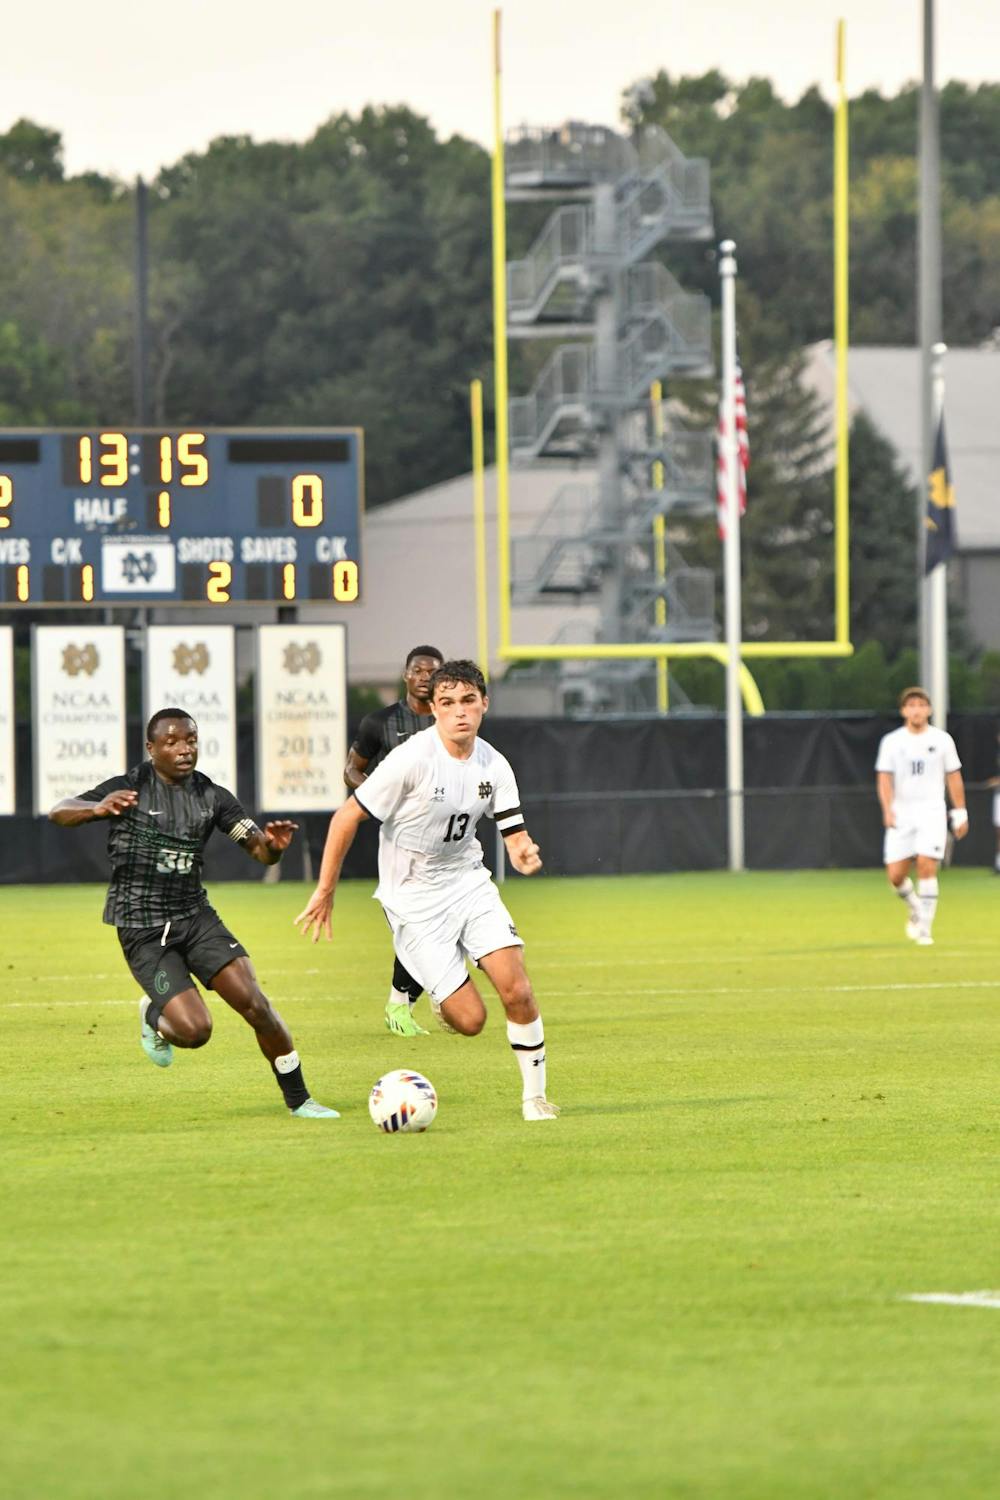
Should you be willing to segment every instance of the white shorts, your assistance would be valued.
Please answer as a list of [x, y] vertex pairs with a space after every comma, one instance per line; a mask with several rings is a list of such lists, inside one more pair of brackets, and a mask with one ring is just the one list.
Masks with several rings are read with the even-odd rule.
[[401, 962], [427, 993], [435, 1010], [468, 980], [466, 958], [478, 963], [482, 957], [499, 949], [524, 946], [509, 912], [503, 903], [495, 885], [490, 881], [475, 888], [452, 907], [432, 918], [414, 922], [405, 922], [386, 912], [393, 934], [394, 949]]
[[883, 864], [889, 864], [923, 855], [939, 861], [944, 858], [947, 836], [947, 814], [944, 805], [927, 809], [896, 809], [897, 827], [885, 829]]
[[996, 827], [1000, 828], [1000, 791], [995, 791], [993, 801], [993, 822]]

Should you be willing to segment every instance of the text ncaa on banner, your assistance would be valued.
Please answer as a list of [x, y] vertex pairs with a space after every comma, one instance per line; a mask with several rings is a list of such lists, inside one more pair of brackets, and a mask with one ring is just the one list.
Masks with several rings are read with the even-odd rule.
[[347, 750], [346, 695], [346, 630], [342, 624], [259, 626], [257, 633], [257, 806], [269, 812], [331, 811], [345, 799], [343, 772]]
[[12, 815], [15, 811], [15, 747], [13, 669], [13, 629], [9, 626], [0, 626], [0, 815]]
[[35, 626], [32, 633], [35, 814], [44, 816], [57, 801], [74, 796], [127, 769], [124, 676], [124, 630], [120, 626]]
[[145, 674], [145, 723], [160, 708], [176, 707], [184, 710], [198, 725], [198, 770], [220, 785], [236, 793], [236, 745], [234, 627], [224, 625], [150, 626], [146, 633]]

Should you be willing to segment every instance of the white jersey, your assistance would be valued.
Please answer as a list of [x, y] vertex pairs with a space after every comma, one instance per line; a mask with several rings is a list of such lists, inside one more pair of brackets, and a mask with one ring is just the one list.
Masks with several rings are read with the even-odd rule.
[[484, 814], [492, 816], [503, 833], [515, 832], [525, 827], [515, 777], [507, 759], [478, 737], [467, 760], [449, 755], [436, 726], [428, 732], [416, 735], [391, 752], [353, 794], [363, 809], [381, 822], [379, 846], [379, 884], [375, 895], [389, 914], [408, 923], [445, 911], [459, 896], [490, 880], [475, 827]]
[[952, 736], [930, 725], [917, 735], [904, 726], [884, 736], [880, 743], [875, 770], [893, 775], [893, 800], [895, 808], [917, 814], [944, 806], [946, 775], [962, 768]]

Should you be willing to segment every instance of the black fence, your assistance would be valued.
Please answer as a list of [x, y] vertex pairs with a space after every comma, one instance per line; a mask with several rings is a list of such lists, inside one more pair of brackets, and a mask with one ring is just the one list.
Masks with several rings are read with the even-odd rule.
[[[484, 735], [515, 767], [531, 832], [541, 847], [547, 871], [557, 874], [634, 873], [725, 868], [727, 856], [727, 795], [725, 789], [725, 724], [718, 718], [599, 721], [490, 718]], [[900, 722], [890, 715], [769, 716], [745, 721], [745, 832], [747, 865], [759, 869], [873, 866], [881, 861], [882, 826], [874, 791], [874, 761], [880, 737]], [[30, 746], [28, 726], [20, 726], [18, 741], [19, 816], [0, 820], [0, 880], [7, 882], [77, 882], [106, 879], [106, 829], [97, 824], [67, 831], [30, 815]], [[991, 865], [993, 857], [992, 794], [983, 785], [997, 767], [997, 718], [991, 714], [964, 714], [951, 722], [969, 790], [971, 834], [955, 848], [955, 864]], [[281, 864], [286, 879], [310, 879], [318, 868], [328, 823], [325, 813], [300, 816], [301, 832]], [[206, 879], [261, 878], [262, 870], [221, 836], [210, 843], [206, 858]], [[237, 796], [256, 812], [252, 723], [240, 724]], [[345, 865], [345, 878], [375, 876], [378, 828], [365, 824]], [[129, 724], [130, 762], [140, 759], [142, 728], [138, 721]], [[494, 859], [492, 824], [480, 828], [488, 862]]]

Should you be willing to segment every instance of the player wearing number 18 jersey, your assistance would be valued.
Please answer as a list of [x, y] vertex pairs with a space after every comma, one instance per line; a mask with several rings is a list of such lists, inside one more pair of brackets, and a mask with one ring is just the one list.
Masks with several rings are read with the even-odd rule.
[[[932, 930], [938, 899], [937, 868], [946, 851], [949, 818], [945, 800], [946, 789], [952, 804], [950, 819], [955, 838], [963, 838], [969, 829], [960, 761], [951, 735], [930, 725], [931, 706], [927, 693], [920, 687], [907, 688], [899, 700], [904, 725], [881, 739], [876, 762], [877, 790], [885, 826], [884, 861], [890, 883], [909, 908], [906, 935], [922, 946], [933, 944]], [[915, 862], [918, 884], [916, 891], [910, 875], [911, 862]]]
[[330, 936], [331, 910], [343, 860], [362, 821], [371, 816], [380, 821], [378, 898], [390, 923], [397, 955], [430, 996], [433, 1008], [449, 1029], [470, 1036], [483, 1030], [486, 1008], [466, 969], [467, 957], [486, 973], [506, 1010], [508, 1039], [518, 1061], [522, 1080], [522, 1115], [527, 1121], [555, 1118], [558, 1109], [547, 1100], [543, 1026], [522, 958], [522, 942], [484, 863], [475, 828], [484, 814], [493, 817], [515, 869], [529, 876], [542, 868], [540, 856], [525, 827], [514, 773], [502, 754], [476, 736], [488, 704], [483, 677], [473, 662], [445, 662], [430, 678], [434, 730], [414, 737], [392, 754], [336, 813], [330, 824], [317, 889], [297, 920], [305, 934]]
[[115, 927], [127, 964], [145, 994], [140, 1006], [142, 1048], [158, 1067], [170, 1066], [174, 1048], [200, 1048], [211, 1038], [212, 1018], [191, 974], [240, 1014], [253, 1030], [292, 1114], [306, 1118], [337, 1118], [336, 1113], [309, 1097], [290, 1032], [260, 988], [247, 952], [213, 910], [201, 882], [204, 846], [216, 828], [225, 833], [261, 864], [275, 864], [291, 841], [297, 825], [287, 821], [270, 821], [262, 832], [231, 793], [196, 771], [198, 741], [196, 724], [179, 708], [168, 708], [153, 715], [147, 728], [148, 761], [54, 807], [49, 817], [66, 828], [101, 819], [110, 820], [108, 847], [112, 870], [103, 921]]

